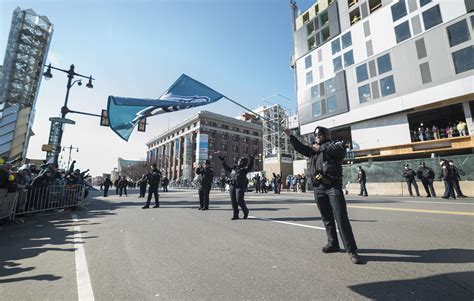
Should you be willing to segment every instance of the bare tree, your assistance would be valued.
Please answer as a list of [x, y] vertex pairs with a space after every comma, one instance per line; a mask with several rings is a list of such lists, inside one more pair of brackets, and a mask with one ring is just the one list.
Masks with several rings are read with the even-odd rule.
[[147, 173], [147, 168], [145, 164], [141, 163], [137, 163], [137, 164], [130, 165], [122, 168], [121, 171], [121, 175], [131, 179], [134, 181], [138, 181], [143, 175]]

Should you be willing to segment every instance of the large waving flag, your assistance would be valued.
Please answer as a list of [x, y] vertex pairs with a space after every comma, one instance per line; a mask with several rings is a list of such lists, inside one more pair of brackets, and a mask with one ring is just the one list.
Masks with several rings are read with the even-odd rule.
[[162, 96], [157, 99], [145, 99], [109, 96], [108, 99], [108, 112], [109, 124], [113, 131], [119, 135], [123, 139], [127, 141], [136, 125], [143, 119], [147, 117], [171, 112], [200, 106], [216, 102], [225, 96], [203, 84], [184, 74], [182, 74], [176, 81]]

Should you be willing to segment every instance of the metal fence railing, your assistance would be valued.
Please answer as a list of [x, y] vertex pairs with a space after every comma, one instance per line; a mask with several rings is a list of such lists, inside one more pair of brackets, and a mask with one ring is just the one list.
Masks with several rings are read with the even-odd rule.
[[5, 189], [0, 189], [0, 219], [9, 218], [13, 219], [18, 216], [45, 211], [68, 208], [75, 207], [82, 208], [86, 206], [85, 191], [85, 185], [56, 185], [38, 188], [32, 187], [28, 187], [19, 189], [15, 192], [9, 192]]

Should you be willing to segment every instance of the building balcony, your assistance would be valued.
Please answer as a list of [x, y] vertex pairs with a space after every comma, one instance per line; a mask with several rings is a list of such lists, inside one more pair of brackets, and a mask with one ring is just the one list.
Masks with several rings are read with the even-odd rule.
[[383, 147], [348, 151], [345, 161], [355, 161], [353, 162], [372, 160], [380, 160], [378, 161], [393, 159], [400, 159], [410, 157], [425, 157], [430, 155], [431, 153], [442, 154], [458, 153], [466, 150], [474, 149], [474, 136], [461, 136], [459, 137], [455, 137], [449, 138], [415, 142], [407, 144], [396, 145]]

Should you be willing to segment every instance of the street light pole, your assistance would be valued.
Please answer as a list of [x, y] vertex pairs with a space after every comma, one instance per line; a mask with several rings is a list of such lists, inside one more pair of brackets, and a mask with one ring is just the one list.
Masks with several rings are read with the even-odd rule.
[[79, 148], [77, 147], [73, 147], [71, 144], [70, 147], [63, 147], [63, 152], [65, 149], [69, 149], [69, 154], [67, 166], [66, 170], [69, 170], [71, 159], [71, 153], [74, 148], [77, 151], [75, 152], [79, 152]]
[[[87, 88], [92, 89], [93, 87], [92, 80], [96, 80], [91, 76], [86, 76], [75, 72], [75, 67], [73, 63], [68, 70], [63, 69], [52, 66], [50, 63], [47, 67], [47, 71], [43, 75], [47, 81], [53, 77], [51, 71], [52, 69], [66, 73], [68, 78], [66, 93], [64, 104], [61, 110], [61, 116], [64, 120], [68, 112], [101, 117], [98, 115], [87, 113], [72, 111], [67, 108], [70, 89], [77, 83], [80, 87], [82, 83], [81, 79], [74, 80], [75, 77], [79, 77], [84, 78], [90, 80], [86, 85]], [[58, 134], [55, 143], [55, 148], [53, 152], [53, 159], [54, 163], [58, 164], [58, 157], [61, 150], [61, 146], [62, 138], [64, 130], [64, 122], [59, 122], [56, 126], [60, 128], [56, 130]], [[52, 123], [51, 130], [54, 128]], [[51, 131], [50, 133], [50, 140], [51, 138]], [[68, 167], [69, 169], [69, 162]]]

